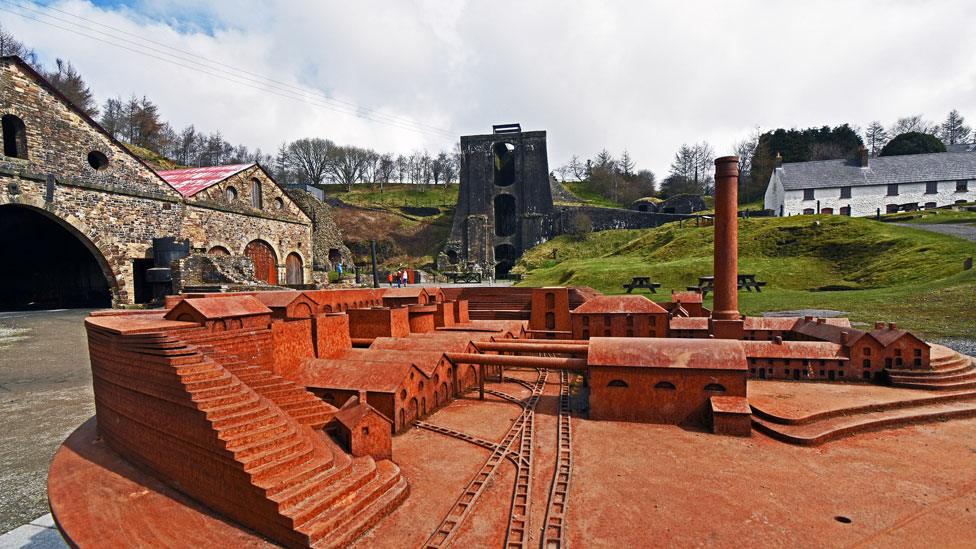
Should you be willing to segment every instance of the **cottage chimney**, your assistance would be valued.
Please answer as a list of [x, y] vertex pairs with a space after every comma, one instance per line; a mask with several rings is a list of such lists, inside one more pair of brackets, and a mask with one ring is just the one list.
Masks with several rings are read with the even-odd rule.
[[358, 400], [360, 405], [365, 405], [367, 402], [367, 391], [362, 389], [361, 388], [358, 392]]
[[813, 322], [814, 318], [815, 317], [811, 316], [807, 315], [809, 316], [804, 316], [804, 321], [807, 322]]
[[857, 151], [858, 155], [858, 163], [860, 167], [865, 168], [869, 167], [869, 156], [868, 149], [862, 145]]
[[773, 343], [777, 345], [782, 345], [783, 341], [783, 340], [782, 336], [778, 336], [778, 335], [773, 337]]
[[846, 346], [850, 344], [850, 333], [846, 331], [842, 331], [840, 335], [840, 341], [842, 345]]
[[897, 324], [895, 323], [889, 323], [888, 326], [889, 330], [896, 330], [897, 328]]
[[774, 168], [781, 168], [783, 163], [783, 159], [781, 154], [778, 151], [774, 159]]
[[876, 330], [880, 330], [885, 328], [885, 323], [883, 322], [875, 322], [875, 326], [874, 326]]
[[818, 324], [825, 324], [825, 318], [818, 318], [817, 321]]

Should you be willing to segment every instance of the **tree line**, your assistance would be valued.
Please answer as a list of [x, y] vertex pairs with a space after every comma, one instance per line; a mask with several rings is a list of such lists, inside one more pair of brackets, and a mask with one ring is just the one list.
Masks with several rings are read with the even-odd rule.
[[650, 196], [655, 192], [657, 180], [654, 173], [647, 169], [639, 169], [626, 148], [618, 158], [604, 148], [591, 159], [583, 159], [574, 154], [568, 163], [555, 169], [553, 175], [558, 176], [565, 182], [571, 180], [584, 183], [587, 190], [614, 203], [621, 204], [628, 204], [640, 198]]

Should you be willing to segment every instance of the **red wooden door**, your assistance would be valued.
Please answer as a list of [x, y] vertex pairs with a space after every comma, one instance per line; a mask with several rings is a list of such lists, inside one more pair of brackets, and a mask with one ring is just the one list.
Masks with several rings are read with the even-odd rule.
[[277, 262], [276, 254], [269, 244], [260, 240], [256, 240], [249, 243], [244, 250], [245, 255], [251, 258], [254, 264], [255, 270], [255, 277], [270, 284], [274, 285], [278, 285]]

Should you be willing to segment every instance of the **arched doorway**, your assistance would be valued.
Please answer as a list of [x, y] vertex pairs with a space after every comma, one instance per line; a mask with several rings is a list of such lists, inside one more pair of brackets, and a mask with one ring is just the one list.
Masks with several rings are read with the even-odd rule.
[[111, 270], [102, 255], [88, 239], [61, 220], [40, 209], [17, 205], [0, 205], [0, 257], [4, 266], [0, 270], [0, 309], [39, 309], [43, 308], [108, 307], [112, 305], [112, 293], [110, 284]]
[[508, 277], [510, 270], [514, 267], [517, 256], [516, 248], [510, 244], [502, 244], [495, 247], [495, 278], [500, 279]]
[[267, 242], [260, 240], [254, 240], [245, 247], [244, 254], [253, 260], [255, 271], [255, 277], [274, 286], [278, 284], [277, 262], [277, 257], [272, 247]]
[[301, 257], [296, 253], [292, 252], [286, 256], [286, 283], [290, 285], [299, 285], [304, 284], [303, 262]]

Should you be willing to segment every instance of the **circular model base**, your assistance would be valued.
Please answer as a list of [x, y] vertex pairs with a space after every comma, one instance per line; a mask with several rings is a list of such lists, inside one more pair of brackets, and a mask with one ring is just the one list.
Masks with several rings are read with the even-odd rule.
[[72, 546], [89, 547], [155, 546], [184, 547], [275, 547], [265, 538], [224, 519], [126, 461], [101, 440], [98, 434], [96, 417], [92, 417], [72, 433], [61, 446], [53, 458], [48, 477], [48, 497], [53, 516], [63, 536]]

